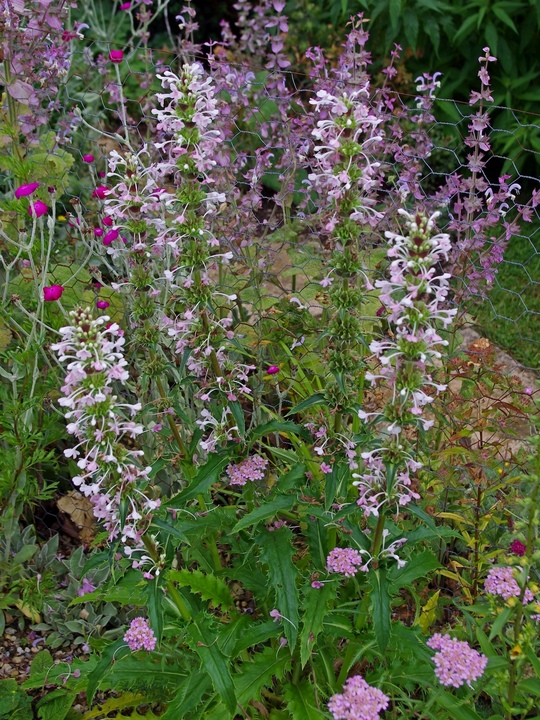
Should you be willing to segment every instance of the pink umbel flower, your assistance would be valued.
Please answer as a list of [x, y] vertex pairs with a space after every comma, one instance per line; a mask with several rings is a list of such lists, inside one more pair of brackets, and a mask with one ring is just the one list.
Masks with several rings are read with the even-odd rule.
[[117, 64], [121, 63], [124, 57], [124, 54], [122, 50], [110, 50], [109, 55], [109, 60], [113, 63]]
[[358, 571], [367, 571], [367, 567], [362, 556], [364, 554], [370, 554], [363, 550], [360, 551], [352, 548], [334, 548], [329, 554], [327, 560], [327, 567], [330, 572], [343, 574], [346, 577], [354, 577]]
[[130, 649], [135, 652], [140, 650], [153, 651], [156, 645], [157, 641], [156, 637], [149, 624], [148, 620], [142, 617], [136, 617], [131, 621], [129, 629], [125, 633], [124, 638]]
[[245, 459], [240, 463], [235, 465], [231, 464], [227, 467], [226, 472], [230, 479], [230, 484], [242, 486], [248, 482], [252, 482], [263, 479], [266, 467], [268, 464], [268, 459], [259, 455], [254, 455]]
[[38, 218], [48, 213], [48, 207], [45, 203], [40, 200], [36, 200], [36, 201], [30, 204], [28, 208], [28, 213], [32, 216]]
[[465, 682], [471, 687], [471, 683], [482, 676], [486, 668], [488, 661], [487, 657], [470, 647], [467, 642], [460, 641], [447, 635], [436, 633], [427, 642], [428, 647], [438, 651], [433, 658], [435, 665], [435, 673], [442, 685], [460, 688]]
[[[494, 567], [490, 569], [486, 578], [484, 586], [485, 592], [489, 594], [502, 597], [506, 602], [511, 598], [519, 598], [522, 591], [515, 576], [514, 569], [521, 569], [508, 566], [503, 567]], [[528, 604], [534, 600], [533, 592], [526, 588], [523, 600], [523, 604]]]
[[60, 299], [65, 289], [63, 286], [56, 284], [55, 285], [44, 287], [43, 290], [44, 301], [49, 302], [56, 301]]
[[22, 185], [17, 188], [14, 193], [15, 198], [19, 199], [19, 198], [27, 196], [32, 194], [39, 187], [40, 183], [34, 182], [35, 183], [30, 183]]
[[343, 693], [332, 696], [327, 704], [329, 710], [335, 720], [379, 720], [379, 713], [388, 707], [389, 699], [382, 691], [369, 685], [362, 676], [358, 675], [348, 679], [344, 686]]

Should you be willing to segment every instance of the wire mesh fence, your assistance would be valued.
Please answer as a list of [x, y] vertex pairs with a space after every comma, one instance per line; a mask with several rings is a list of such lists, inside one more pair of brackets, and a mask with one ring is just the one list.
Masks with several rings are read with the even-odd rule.
[[[243, 210], [236, 218], [225, 212], [215, 220], [220, 242], [244, 268], [231, 277], [212, 267], [209, 277], [220, 281], [220, 292], [234, 294], [241, 290], [243, 305], [234, 309], [238, 333], [250, 336], [255, 355], [271, 359], [267, 346], [273, 343], [294, 358], [295, 374], [282, 378], [273, 398], [275, 412], [280, 416], [288, 404], [287, 385], [297, 383], [302, 365], [309, 366], [312, 343], [324, 335], [331, 318], [324, 278], [332, 248], [331, 231], [320, 224], [321, 205], [310, 196], [307, 180], [313, 155], [313, 140], [299, 121], [315, 96], [310, 76], [281, 68], [280, 82], [262, 65], [228, 62], [224, 97], [229, 97], [238, 82], [238, 97], [227, 123], [226, 149], [232, 159], [241, 158], [240, 172], [223, 162], [220, 178], [229, 182], [235, 207]], [[121, 66], [108, 63], [100, 45], [75, 52], [57, 95], [48, 97], [54, 105], [49, 133], [42, 133], [28, 169], [50, 183], [48, 190], [56, 205], [55, 241], [49, 259], [47, 284], [64, 287], [63, 307], [66, 312], [77, 306], [108, 302], [110, 315], [123, 316], [113, 281], [120, 285], [129, 268], [113, 270], [101, 243], [107, 232], [105, 207], [95, 189], [109, 184], [110, 155], [150, 154], [157, 140], [155, 111], [160, 88], [158, 77], [169, 67], [177, 71], [187, 58], [164, 52], [146, 55], [144, 65], [128, 57]], [[488, 291], [479, 292], [471, 278], [486, 269], [478, 252], [464, 257], [459, 280], [468, 291], [467, 324], [510, 355], [498, 357], [510, 373], [520, 366], [524, 385], [533, 385], [540, 356], [540, 217], [533, 207], [527, 222], [517, 222], [514, 211], [510, 233], [497, 223], [493, 223], [483, 251], [504, 247], [504, 256], [492, 267]], [[383, 161], [385, 177], [377, 192], [387, 215], [395, 214], [407, 192], [433, 211], [440, 199], [454, 202], [463, 188], [443, 197], [438, 190], [453, 178], [462, 178], [470, 168], [466, 141], [470, 136], [471, 106], [438, 97], [420, 119], [416, 98], [387, 88], [386, 102], [390, 97], [397, 119], [395, 145], [401, 145], [401, 160]], [[498, 126], [485, 126], [493, 149], [478, 172], [484, 196], [507, 174], [516, 203], [525, 208], [538, 186], [538, 151], [526, 144], [529, 130], [536, 128], [536, 119], [509, 108], [496, 107]], [[89, 502], [73, 490], [62, 499], [65, 507], [43, 500], [38, 516], [44, 527], [86, 537], [92, 514]], [[17, 251], [4, 261], [4, 299], [12, 308], [32, 305], [33, 281], [40, 276], [40, 263]], [[385, 271], [383, 233], [367, 226], [362, 249], [362, 271], [381, 278]], [[171, 465], [155, 479], [168, 497], [182, 487], [181, 475]], [[361, 312], [367, 328], [380, 307], [376, 295], [367, 300]], [[6, 206], [2, 219], [3, 229], [17, 231], [17, 208]], [[409, 185], [399, 184], [405, 157], [414, 172]], [[6, 350], [17, 330], [3, 326]], [[148, 446], [158, 458], [162, 451], [158, 435]], [[157, 419], [160, 425], [166, 405], [156, 397]], [[206, 69], [212, 69], [212, 56], [196, 57]], [[380, 110], [381, 96], [374, 91], [371, 108]], [[451, 211], [443, 214], [441, 231], [452, 221]], [[304, 152], [302, 168], [290, 149]], [[45, 307], [44, 321], [59, 324]], [[8, 188], [10, 167], [4, 166], [4, 186]], [[464, 332], [469, 347], [479, 338]], [[85, 155], [93, 153], [96, 162], [84, 163]], [[399, 123], [405, 127], [403, 139], [396, 133]], [[501, 223], [505, 218], [505, 207], [498, 210]], [[240, 85], [249, 77], [249, 91]], [[481, 212], [489, 215], [489, 203]]]

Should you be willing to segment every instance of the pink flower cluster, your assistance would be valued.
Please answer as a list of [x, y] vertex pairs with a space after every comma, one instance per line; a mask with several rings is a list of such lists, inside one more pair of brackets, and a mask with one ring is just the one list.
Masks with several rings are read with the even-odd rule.
[[469, 685], [483, 675], [489, 659], [469, 646], [467, 642], [460, 641], [447, 635], [436, 633], [427, 643], [428, 647], [438, 651], [433, 658], [435, 665], [435, 673], [442, 685], [460, 688], [465, 682]]
[[[91, 311], [88, 307], [70, 312], [74, 324], [60, 329], [62, 340], [52, 346], [61, 362], [69, 361], [59, 404], [66, 409], [65, 416], [69, 421], [66, 430], [77, 438], [79, 444], [64, 451], [66, 456], [77, 460], [77, 465], [82, 472], [72, 480], [83, 494], [91, 499], [96, 518], [103, 521], [112, 539], [121, 534], [123, 543], [129, 540], [137, 546], [154, 510], [159, 506], [160, 501], [147, 498], [141, 488], [145, 487], [151, 467], [141, 468], [138, 459], [144, 452], [128, 449], [122, 441], [126, 438], [134, 439], [145, 430], [141, 425], [125, 418], [126, 413], [133, 417], [141, 408], [140, 403], [123, 402], [114, 392], [114, 383], [124, 384], [129, 374], [123, 352], [124, 339], [123, 332], [116, 323], [110, 323], [108, 315], [93, 319]], [[120, 508], [121, 504], [124, 508], [121, 518]]]
[[346, 577], [354, 577], [359, 570], [365, 572], [368, 568], [362, 556], [364, 554], [368, 554], [367, 551], [361, 550], [361, 551], [351, 548], [334, 548], [329, 554], [327, 558], [327, 568], [330, 572], [343, 574]]
[[382, 413], [358, 411], [359, 418], [368, 422], [372, 417], [388, 440], [381, 447], [362, 453], [364, 472], [354, 475], [360, 494], [358, 502], [366, 515], [378, 515], [382, 506], [388, 503], [397, 503], [399, 508], [420, 497], [412, 488], [411, 474], [421, 468], [421, 464], [414, 459], [402, 435], [403, 426], [421, 423], [425, 431], [430, 428], [434, 421], [422, 418], [425, 407], [433, 401], [433, 395], [445, 390], [446, 386], [435, 382], [430, 373], [435, 361], [442, 357], [438, 348], [448, 343], [440, 337], [435, 327], [438, 322], [445, 327], [452, 322], [457, 310], [444, 307], [448, 293], [448, 275], [436, 269], [447, 258], [450, 247], [449, 235], [434, 232], [437, 213], [428, 218], [421, 211], [414, 214], [399, 209], [399, 213], [406, 221], [407, 233], [403, 235], [387, 231], [385, 235], [391, 243], [387, 255], [391, 261], [388, 280], [378, 280], [375, 284], [381, 291], [379, 298], [384, 307], [385, 316], [394, 329], [392, 337], [372, 341], [370, 349], [380, 366], [376, 372], [366, 372], [366, 379], [373, 384], [384, 382], [392, 391], [392, 396]]
[[329, 710], [335, 720], [379, 720], [381, 711], [387, 709], [390, 699], [379, 689], [369, 685], [361, 676], [357, 675], [348, 679], [345, 684], [343, 693], [332, 696], [327, 704]]
[[[512, 598], [519, 598], [521, 595], [521, 589], [514, 575], [514, 568], [509, 565], [504, 567], [494, 567], [490, 569], [486, 578], [484, 586], [485, 592], [492, 595], [500, 596], [506, 601]], [[534, 596], [530, 590], [526, 588], [523, 600], [524, 605], [534, 601]]]
[[263, 479], [266, 468], [268, 464], [268, 459], [259, 455], [254, 455], [245, 459], [240, 463], [235, 465], [231, 464], [227, 467], [226, 472], [230, 479], [230, 484], [242, 486], [248, 482], [252, 482]]
[[[327, 230], [332, 231], [346, 216], [354, 221], [375, 225], [382, 215], [374, 209], [375, 199], [371, 196], [380, 183], [379, 172], [380, 163], [376, 162], [370, 154], [382, 138], [377, 133], [377, 127], [382, 121], [369, 109], [367, 83], [359, 89], [345, 89], [339, 94], [320, 89], [310, 102], [321, 119], [317, 121], [317, 127], [311, 132], [317, 143], [314, 148], [313, 172], [308, 175], [309, 187], [317, 192], [334, 210], [326, 225]], [[347, 213], [341, 208], [342, 204], [348, 208]]]
[[124, 639], [133, 652], [140, 650], [153, 651], [157, 642], [155, 635], [150, 626], [148, 620], [142, 617], [136, 617], [131, 621], [129, 629], [125, 632]]

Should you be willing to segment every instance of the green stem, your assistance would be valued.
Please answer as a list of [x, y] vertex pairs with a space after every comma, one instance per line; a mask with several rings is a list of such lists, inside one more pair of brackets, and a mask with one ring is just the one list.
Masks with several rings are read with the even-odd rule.
[[191, 615], [185, 602], [177, 588], [175, 586], [173, 582], [169, 580], [167, 583], [167, 588], [171, 598], [174, 602], [180, 613], [180, 614], [185, 621], [191, 620]]
[[379, 513], [377, 524], [373, 541], [372, 552], [373, 559], [375, 557], [374, 565], [375, 566], [376, 559], [380, 551], [382, 545], [383, 533], [385, 522], [385, 515], [382, 510], [380, 514]]
[[[173, 418], [168, 414], [168, 422], [174, 437], [182, 456], [187, 458], [187, 450], [183, 441], [181, 437], [177, 426]], [[165, 391], [164, 387], [160, 378], [156, 378], [156, 384], [161, 398], [165, 400], [168, 397]]]

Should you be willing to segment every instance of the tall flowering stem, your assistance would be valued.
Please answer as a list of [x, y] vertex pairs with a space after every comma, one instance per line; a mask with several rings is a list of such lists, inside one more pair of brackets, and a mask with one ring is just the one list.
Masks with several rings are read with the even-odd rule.
[[[311, 133], [314, 140], [312, 171], [308, 176], [309, 188], [321, 197], [323, 231], [328, 235], [332, 253], [329, 271], [320, 284], [327, 289], [335, 310], [328, 326], [328, 367], [337, 376], [358, 380], [363, 373], [362, 363], [357, 360], [363, 357], [362, 328], [360, 317], [365, 287], [361, 251], [365, 246], [369, 229], [377, 225], [382, 215], [375, 209], [376, 199], [375, 194], [380, 185], [382, 177], [380, 163], [375, 160], [374, 153], [382, 139], [379, 127], [382, 120], [369, 106], [369, 82], [363, 69], [366, 59], [362, 54], [363, 63], [358, 66], [352, 60], [359, 57], [351, 51], [355, 43], [365, 44], [368, 35], [355, 26], [347, 39], [349, 64], [343, 61], [339, 71], [340, 81], [332, 87], [323, 79], [312, 101], [316, 126]], [[335, 431], [341, 430], [340, 406], [345, 400], [336, 387], [336, 414]]]
[[75, 459], [81, 472], [72, 481], [93, 504], [95, 517], [103, 522], [111, 540], [121, 538], [129, 555], [133, 547], [139, 549], [143, 547], [141, 538], [150, 523], [153, 511], [159, 507], [161, 501], [152, 499], [146, 495], [150, 467], [141, 467], [142, 451], [127, 448], [125, 441], [136, 439], [145, 429], [132, 419], [141, 409], [141, 404], [124, 402], [114, 391], [114, 385], [124, 385], [129, 377], [123, 347], [125, 342], [122, 330], [106, 316], [94, 319], [89, 308], [76, 310], [71, 313], [72, 325], [61, 328], [62, 340], [52, 346], [60, 361], [69, 363], [59, 404], [66, 409], [67, 431], [79, 442], [73, 447], [65, 450], [66, 457]]
[[358, 504], [367, 516], [374, 515], [379, 517], [373, 550], [374, 556], [378, 553], [383, 536], [384, 522], [381, 515], [390, 507], [401, 507], [420, 497], [413, 487], [413, 476], [422, 466], [415, 456], [409, 432], [405, 438], [404, 429], [408, 426], [430, 428], [434, 421], [424, 417], [424, 410], [446, 386], [437, 382], [432, 375], [436, 361], [441, 358], [440, 348], [448, 343], [438, 334], [437, 325], [449, 326], [456, 313], [455, 309], [446, 309], [449, 275], [438, 270], [441, 261], [447, 258], [450, 247], [450, 236], [435, 232], [436, 213], [429, 218], [420, 212], [413, 214], [400, 210], [408, 231], [402, 235], [389, 231], [385, 233], [390, 245], [387, 254], [390, 263], [388, 279], [376, 281], [386, 320], [391, 331], [388, 336], [371, 342], [372, 360], [378, 364], [377, 370], [366, 372], [366, 379], [373, 385], [387, 386], [390, 396], [382, 412], [367, 413], [363, 409], [358, 412], [359, 418], [373, 425], [374, 434], [381, 440], [375, 448], [361, 452], [364, 463], [363, 472], [354, 475], [359, 492]]

